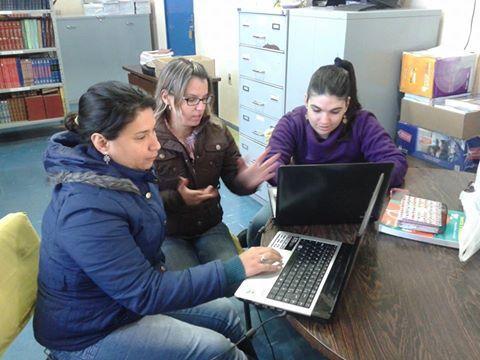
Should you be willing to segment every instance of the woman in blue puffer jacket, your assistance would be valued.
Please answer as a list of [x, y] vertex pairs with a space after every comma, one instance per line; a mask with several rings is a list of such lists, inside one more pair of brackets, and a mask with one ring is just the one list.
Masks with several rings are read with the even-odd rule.
[[[166, 217], [151, 168], [160, 147], [155, 133], [154, 100], [142, 91], [118, 82], [107, 82], [92, 86], [80, 99], [78, 116], [68, 116], [65, 123], [68, 130], [54, 135], [48, 145], [44, 162], [46, 170], [55, 183], [52, 198], [43, 218], [37, 301], [34, 319], [34, 330], [37, 341], [48, 349], [54, 359], [210, 359], [228, 350], [244, 334], [239, 319], [228, 300], [221, 299], [227, 286], [241, 281], [247, 276], [278, 270], [281, 257], [276, 251], [266, 248], [254, 248], [226, 261], [214, 261], [182, 271], [168, 271], [164, 266], [165, 259], [160, 249], [164, 238]], [[243, 359], [247, 356], [238, 346], [225, 353], [223, 358]], [[259, 260], [269, 258], [270, 264]]]

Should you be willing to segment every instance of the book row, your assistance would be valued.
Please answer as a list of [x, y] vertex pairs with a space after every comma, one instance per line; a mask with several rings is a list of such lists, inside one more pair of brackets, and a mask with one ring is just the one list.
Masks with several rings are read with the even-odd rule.
[[51, 18], [48, 16], [41, 16], [43, 17], [15, 20], [6, 20], [0, 21], [0, 50], [13, 50], [36, 49], [55, 46], [54, 33]]
[[36, 92], [33, 92], [27, 95], [18, 96], [18, 95], [7, 98], [0, 99], [0, 123], [8, 123], [18, 121], [31, 120], [39, 120], [63, 117], [64, 115], [64, 108], [61, 94], [60, 94], [57, 89], [55, 93], [44, 94]]
[[50, 9], [50, 4], [49, 0], [0, 0], [0, 10], [33, 10], [46, 9]]
[[61, 82], [61, 77], [58, 59], [53, 57], [34, 57], [30, 58], [10, 57], [0, 58], [0, 88], [15, 88], [36, 85], [41, 85]]

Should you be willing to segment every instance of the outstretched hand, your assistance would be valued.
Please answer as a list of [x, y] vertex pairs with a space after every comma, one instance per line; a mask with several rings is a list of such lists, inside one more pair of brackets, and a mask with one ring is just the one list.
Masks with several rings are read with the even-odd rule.
[[193, 190], [187, 187], [189, 180], [180, 176], [180, 182], [177, 188], [177, 190], [180, 194], [185, 203], [189, 206], [197, 205], [209, 199], [213, 198], [218, 197], [218, 193], [217, 189], [210, 185], [206, 188], [202, 189]]
[[243, 158], [237, 160], [239, 170], [237, 175], [236, 180], [249, 190], [253, 190], [263, 182], [268, 180], [274, 177], [276, 170], [279, 165], [276, 161], [280, 158], [280, 154], [276, 154], [266, 160], [265, 159], [269, 152], [270, 148], [267, 147], [255, 161], [251, 166], [247, 166]]

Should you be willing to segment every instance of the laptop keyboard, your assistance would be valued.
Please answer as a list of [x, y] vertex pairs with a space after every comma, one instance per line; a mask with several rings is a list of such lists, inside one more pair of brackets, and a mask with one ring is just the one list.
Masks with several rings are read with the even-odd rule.
[[299, 243], [267, 296], [270, 299], [302, 307], [309, 308], [312, 303], [336, 249], [335, 245], [304, 239], [300, 239]]

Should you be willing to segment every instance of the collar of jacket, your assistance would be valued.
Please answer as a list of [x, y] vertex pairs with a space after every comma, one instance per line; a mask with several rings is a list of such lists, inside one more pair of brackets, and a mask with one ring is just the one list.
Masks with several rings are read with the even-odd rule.
[[65, 171], [50, 176], [55, 184], [66, 183], [82, 183], [107, 189], [129, 192], [141, 195], [139, 188], [129, 179], [125, 178], [119, 178], [107, 175], [100, 175], [92, 171], [82, 172], [69, 172]]
[[[156, 131], [157, 133], [157, 137], [160, 143], [162, 148], [178, 152], [186, 153], [186, 149], [176, 137], [170, 130], [167, 126], [166, 119], [159, 119], [157, 123], [157, 127]], [[198, 132], [198, 136], [200, 136], [208, 122], [210, 121], [210, 117], [204, 117], [198, 127], [197, 126]]]

